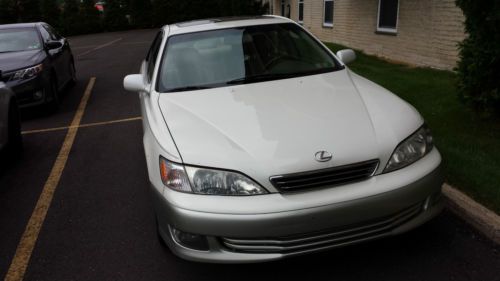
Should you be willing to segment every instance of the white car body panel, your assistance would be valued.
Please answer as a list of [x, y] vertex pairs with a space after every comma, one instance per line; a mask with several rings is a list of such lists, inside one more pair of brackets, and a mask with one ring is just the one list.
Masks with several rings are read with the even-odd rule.
[[[322, 169], [375, 159], [388, 159], [399, 142], [422, 125], [422, 120], [416, 117], [413, 110], [403, 102], [389, 104], [393, 109], [385, 109], [386, 114], [392, 114], [394, 110], [411, 117], [394, 122], [400, 131], [405, 130], [405, 136], [401, 138], [387, 123], [379, 122], [378, 127], [391, 128], [381, 134], [376, 132], [363, 100], [351, 81], [347, 70], [330, 73], [296, 78], [197, 91], [161, 94], [159, 98], [160, 107], [179, 151], [185, 164], [234, 170], [242, 172], [272, 190], [269, 177], [276, 175]], [[333, 153], [332, 161], [322, 163], [315, 160], [314, 154], [321, 149]]]

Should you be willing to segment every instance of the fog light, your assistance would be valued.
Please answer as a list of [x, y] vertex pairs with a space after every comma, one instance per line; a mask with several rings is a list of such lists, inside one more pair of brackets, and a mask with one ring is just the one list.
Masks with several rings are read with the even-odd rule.
[[38, 100], [43, 98], [43, 93], [42, 91], [38, 91], [33, 94], [34, 99], [37, 99]]
[[187, 248], [202, 251], [208, 251], [209, 249], [208, 242], [206, 236], [189, 233], [181, 231], [172, 227], [169, 227], [173, 238], [178, 244]]

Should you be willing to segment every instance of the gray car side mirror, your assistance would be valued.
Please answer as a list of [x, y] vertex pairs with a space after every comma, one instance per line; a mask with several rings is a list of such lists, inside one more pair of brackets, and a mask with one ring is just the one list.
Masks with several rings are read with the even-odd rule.
[[57, 41], [49, 41], [45, 43], [46, 48], [49, 50], [57, 49], [63, 47], [63, 44], [61, 42]]

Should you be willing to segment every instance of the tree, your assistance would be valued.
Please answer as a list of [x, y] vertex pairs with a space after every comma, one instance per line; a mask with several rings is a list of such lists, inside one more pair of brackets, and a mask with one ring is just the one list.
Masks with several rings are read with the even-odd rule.
[[263, 4], [261, 0], [192, 0], [188, 1], [176, 0], [153, 0], [153, 22], [155, 26], [159, 26], [170, 23], [182, 21], [206, 18], [230, 16], [255, 15], [260, 15], [266, 13], [267, 9], [267, 6]]
[[124, 2], [117, 0], [108, 0], [106, 2], [104, 14], [104, 28], [109, 31], [122, 30], [128, 28], [128, 22], [125, 13]]
[[18, 0], [19, 14], [19, 19], [17, 19], [21, 22], [36, 22], [41, 20], [40, 5], [40, 4], [39, 0]]
[[261, 15], [267, 12], [268, 8], [266, 3], [265, 6], [261, 0], [242, 0], [238, 1], [230, 0], [217, 0], [220, 11], [219, 12], [221, 16], [244, 16]]
[[152, 18], [153, 26], [157, 26], [158, 27], [162, 25], [164, 21], [162, 15], [163, 15], [165, 10], [166, 10], [167, 2], [163, 0], [151, 0], [152, 2]]
[[61, 17], [61, 32], [67, 36], [70, 35], [80, 34], [82, 32], [82, 28], [83, 24], [81, 22], [79, 18], [79, 6], [77, 0], [64, 0], [64, 4], [63, 11]]
[[18, 18], [18, 13], [16, 0], [0, 0], [0, 24], [4, 24], [13, 23], [17, 22]]
[[145, 28], [151, 27], [153, 22], [152, 15], [152, 4], [150, 0], [130, 0], [130, 6], [131, 24], [136, 27]]
[[459, 44], [460, 54], [460, 59], [457, 69], [459, 79], [458, 83], [459, 97], [468, 104], [472, 105], [475, 109], [488, 115], [495, 113], [500, 115], [500, 84], [498, 80], [500, 76], [500, 2], [497, 0], [457, 0], [456, 3], [462, 10], [466, 18], [465, 23], [465, 29], [468, 34], [467, 38]]
[[60, 9], [57, 0], [41, 0], [40, 3], [41, 17], [42, 21], [46, 22], [53, 26], [57, 28], [59, 28], [60, 18]]
[[101, 20], [99, 11], [95, 8], [95, 4], [93, 0], [83, 0], [80, 6], [79, 13], [79, 18], [83, 20], [84, 24], [82, 28], [82, 33], [93, 33], [100, 32], [102, 29], [101, 24]]

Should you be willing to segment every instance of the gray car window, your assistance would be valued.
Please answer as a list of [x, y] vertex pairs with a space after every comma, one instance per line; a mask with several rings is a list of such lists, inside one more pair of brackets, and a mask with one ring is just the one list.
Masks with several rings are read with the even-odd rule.
[[6, 29], [0, 30], [0, 53], [23, 51], [41, 49], [42, 46], [38, 34], [34, 28], [22, 28], [18, 29]]

